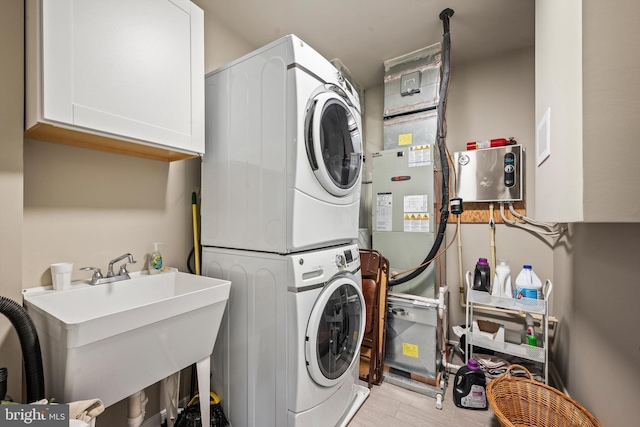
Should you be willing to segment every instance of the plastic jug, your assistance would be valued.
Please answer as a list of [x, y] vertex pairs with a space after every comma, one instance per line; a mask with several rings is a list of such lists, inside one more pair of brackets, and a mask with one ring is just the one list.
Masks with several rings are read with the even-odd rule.
[[484, 372], [480, 370], [476, 359], [469, 359], [466, 366], [462, 366], [458, 371], [455, 376], [454, 382], [453, 397], [455, 405], [461, 408], [487, 410], [486, 385], [486, 380]]
[[475, 268], [474, 275], [474, 279], [473, 290], [489, 292], [490, 290], [490, 266], [489, 266], [486, 258], [479, 258]]
[[493, 285], [492, 292], [492, 296], [497, 296], [507, 298], [513, 298], [513, 292], [511, 280], [511, 276], [510, 267], [507, 261], [500, 260], [498, 265], [496, 266]]
[[542, 299], [542, 284], [540, 280], [533, 270], [531, 265], [524, 265], [523, 268], [516, 279], [516, 298], [520, 299], [525, 298], [538, 299]]

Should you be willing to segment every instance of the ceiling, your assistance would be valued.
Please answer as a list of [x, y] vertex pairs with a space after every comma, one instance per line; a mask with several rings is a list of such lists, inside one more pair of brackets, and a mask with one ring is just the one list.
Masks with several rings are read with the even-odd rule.
[[508, 51], [525, 48], [534, 45], [534, 0], [194, 0], [206, 13], [210, 13], [251, 44], [259, 47], [288, 34], [295, 34], [328, 59], [338, 58], [348, 69], [363, 89], [381, 85], [384, 73], [384, 61], [442, 41], [443, 26], [438, 14], [446, 8], [454, 9], [454, 14], [450, 21], [452, 67], [458, 64], [498, 55]]

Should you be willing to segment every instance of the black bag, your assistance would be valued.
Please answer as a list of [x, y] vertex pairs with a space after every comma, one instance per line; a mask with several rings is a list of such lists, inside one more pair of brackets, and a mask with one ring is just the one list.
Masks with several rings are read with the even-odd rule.
[[[180, 414], [178, 414], [174, 427], [202, 427], [200, 409], [199, 394], [196, 394], [191, 400]], [[210, 427], [224, 427], [230, 425], [224, 414], [218, 396], [214, 393], [210, 391]]]

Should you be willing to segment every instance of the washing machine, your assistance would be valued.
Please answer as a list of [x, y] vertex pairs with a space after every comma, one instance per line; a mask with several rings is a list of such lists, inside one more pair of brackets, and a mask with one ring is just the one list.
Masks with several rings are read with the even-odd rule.
[[359, 205], [362, 168], [362, 131], [360, 102], [357, 92], [334, 66], [308, 45], [293, 34], [278, 40], [208, 74], [205, 80], [205, 126], [206, 142], [202, 165], [201, 239], [203, 245], [284, 254], [350, 242], [358, 238]]
[[203, 248], [203, 273], [209, 277], [226, 278], [231, 281], [230, 295], [212, 356], [212, 388], [220, 396], [224, 411], [234, 427], [323, 427], [346, 426], [368, 395], [370, 390], [358, 381], [359, 351], [363, 335], [366, 310], [361, 290], [360, 260], [357, 245], [349, 244], [334, 247], [286, 255], [218, 248]]

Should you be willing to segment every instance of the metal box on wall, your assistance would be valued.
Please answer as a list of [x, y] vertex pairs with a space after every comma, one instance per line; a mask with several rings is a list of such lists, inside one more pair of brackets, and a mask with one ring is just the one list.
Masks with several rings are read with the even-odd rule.
[[388, 296], [387, 301], [387, 326], [385, 346], [385, 365], [407, 373], [416, 374], [429, 379], [435, 379], [440, 370], [441, 336], [437, 306], [423, 303], [418, 300], [411, 300], [407, 294], [402, 297]]
[[520, 145], [507, 145], [509, 146], [454, 152], [454, 162], [457, 179], [457, 195], [465, 202], [521, 201], [524, 197], [524, 148]]
[[441, 74], [441, 43], [433, 45], [390, 60], [385, 61], [384, 92], [384, 117], [390, 117], [401, 114], [435, 108], [439, 99], [439, 90]]
[[[372, 246], [388, 259], [391, 271], [401, 271], [419, 266], [429, 252], [433, 244], [437, 227], [434, 212], [435, 199], [434, 180], [434, 145], [427, 145], [388, 150], [373, 153], [372, 186]], [[437, 289], [436, 276], [441, 272], [438, 263], [434, 262], [415, 278], [394, 287], [393, 291], [434, 298]]]
[[384, 146], [384, 150], [400, 148], [407, 146], [432, 145], [436, 143], [437, 129], [437, 110], [430, 110], [422, 112], [400, 116], [388, 119], [383, 121]]

